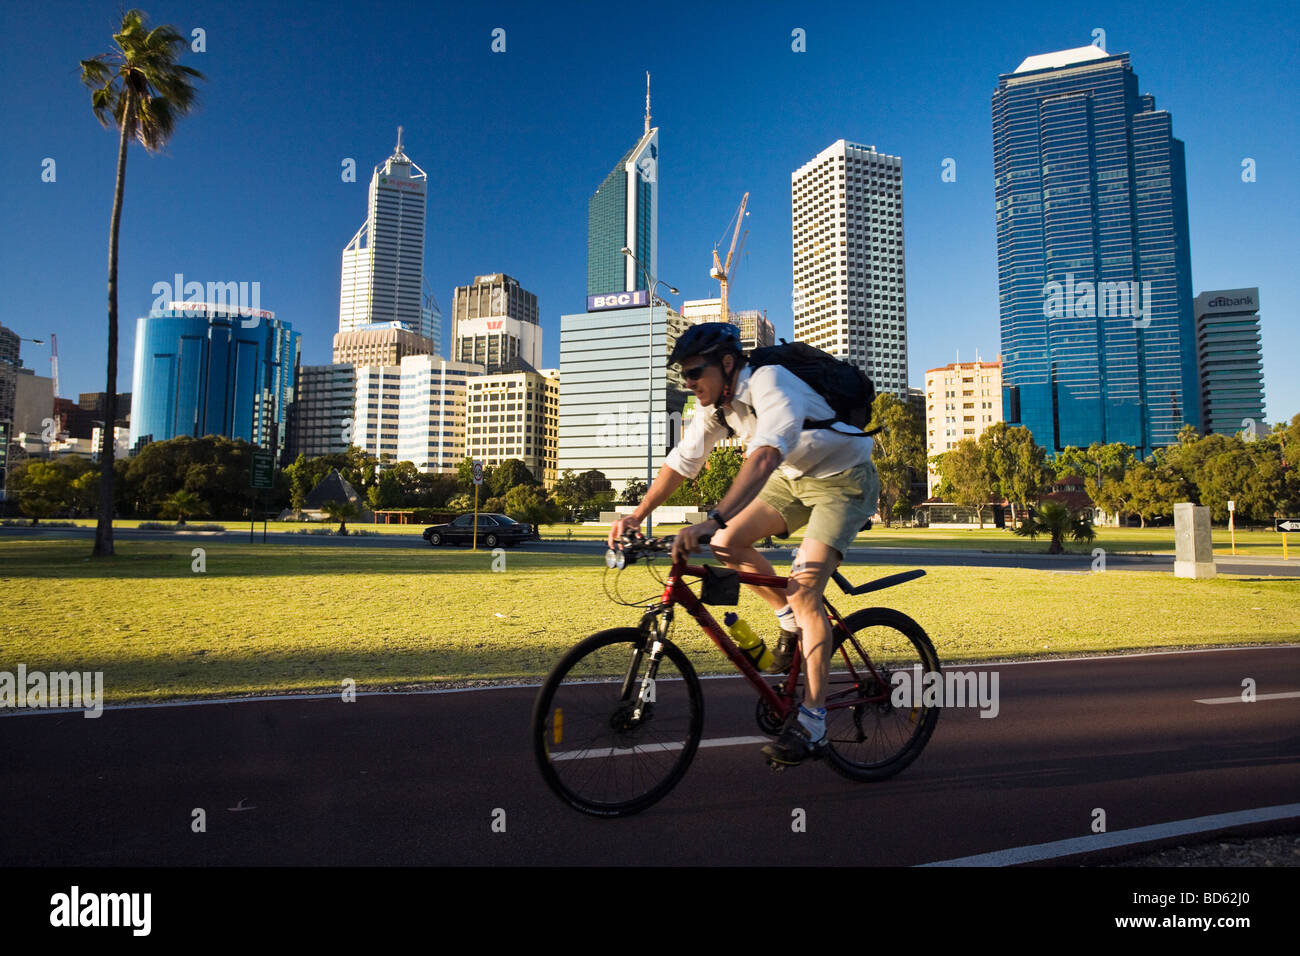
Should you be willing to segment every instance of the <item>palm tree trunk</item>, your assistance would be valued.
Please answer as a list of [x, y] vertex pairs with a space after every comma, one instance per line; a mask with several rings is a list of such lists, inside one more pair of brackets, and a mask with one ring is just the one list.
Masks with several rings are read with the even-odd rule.
[[98, 557], [113, 556], [114, 472], [115, 445], [114, 434], [117, 411], [118, 298], [117, 293], [119, 237], [128, 141], [134, 124], [134, 96], [128, 86], [127, 101], [123, 116], [116, 173], [115, 193], [111, 217], [108, 271], [108, 335], [107, 384], [104, 405], [104, 420], [101, 435], [101, 503], [92, 555]]

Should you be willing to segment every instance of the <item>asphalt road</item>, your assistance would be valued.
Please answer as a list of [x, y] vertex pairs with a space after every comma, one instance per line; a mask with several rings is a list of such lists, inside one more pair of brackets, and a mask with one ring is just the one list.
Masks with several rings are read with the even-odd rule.
[[[1042, 553], [1008, 553], [959, 549], [880, 547], [861, 546], [849, 549], [847, 574], [859, 582], [866, 577], [851, 574], [852, 565], [867, 565], [1007, 567], [1070, 572], [1090, 572], [1094, 560], [1090, 552], [1059, 555], [1046, 554], [1044, 544]], [[288, 533], [268, 533], [266, 547], [285, 544], [307, 544], [319, 546], [434, 550], [418, 536], [380, 534], [359, 536], [307, 535]], [[1268, 557], [1216, 555], [1216, 566], [1223, 573], [1265, 576], [1300, 577], [1300, 555], [1289, 561]], [[218, 540], [247, 544], [248, 532], [175, 532], [116, 530], [117, 540], [186, 541]], [[590, 556], [593, 562], [600, 563], [606, 547], [602, 541], [547, 539], [515, 546], [527, 552]], [[1107, 569], [1154, 570], [1173, 571], [1173, 554], [1106, 553]], [[39, 532], [51, 538], [93, 538], [93, 529], [49, 529]], [[0, 536], [29, 537], [31, 528], [0, 528]], [[783, 560], [792, 550], [787, 546], [765, 550], [774, 560]], [[455, 545], [436, 550], [466, 551], [468, 546]], [[255, 536], [255, 544], [262, 541], [260, 529]]]
[[[0, 719], [0, 865], [17, 865], [762, 864], [916, 865], [974, 858], [981, 863], [1024, 862], [1016, 848], [1048, 844], [1036, 857], [1042, 863], [1098, 862], [1190, 839], [1170, 823], [1230, 813], [1238, 816], [1193, 825], [1193, 832], [1281, 832], [1297, 828], [1300, 811], [1300, 647], [1270, 647], [997, 665], [978, 669], [998, 673], [999, 715], [988, 720], [975, 709], [945, 709], [926, 752], [898, 778], [874, 784], [853, 784], [818, 763], [772, 774], [753, 743], [702, 748], [681, 784], [659, 804], [630, 819], [595, 819], [570, 810], [546, 788], [533, 761], [527, 729], [535, 688], [505, 688], [337, 699], [265, 699], [197, 705], [107, 709], [98, 720], [71, 713], [16, 711]], [[705, 680], [705, 740], [756, 735], [752, 690], [739, 679]], [[1256, 701], [1240, 700], [1245, 678], [1256, 681]], [[1268, 823], [1258, 809], [1283, 806]], [[196, 810], [203, 810], [206, 831], [196, 832]]]

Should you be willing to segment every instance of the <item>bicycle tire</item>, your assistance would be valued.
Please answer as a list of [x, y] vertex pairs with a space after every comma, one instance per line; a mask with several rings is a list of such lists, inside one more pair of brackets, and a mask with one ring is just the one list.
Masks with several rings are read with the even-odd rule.
[[[888, 699], [829, 710], [830, 703], [862, 695], [864, 688], [874, 696], [892, 692], [890, 674], [919, 665], [923, 672], [939, 671], [940, 663], [935, 649], [922, 627], [909, 616], [892, 609], [876, 607], [859, 610], [843, 620], [855, 641], [844, 641], [838, 633], [827, 692], [828, 761], [834, 770], [849, 779], [862, 782], [879, 781], [896, 775], [919, 756], [933, 733], [941, 708], [922, 705], [899, 709]], [[860, 652], [865, 651], [885, 685], [879, 688]], [[841, 645], [848, 656], [853, 670], [847, 670]]]
[[[628, 727], [650, 659], [644, 653], [637, 667], [629, 702], [618, 699], [623, 681], [644, 636], [637, 628], [618, 628], [598, 632], [578, 643], [556, 664], [541, 687], [534, 704], [531, 730], [534, 752], [544, 781], [559, 798], [581, 812], [602, 817], [625, 816], [640, 812], [666, 796], [686, 773], [700, 743], [703, 723], [703, 698], [700, 682], [687, 656], [667, 639], [653, 686], [650, 715]], [[566, 748], [552, 752], [551, 744]], [[677, 673], [666, 673], [670, 663]], [[556, 709], [561, 710], [557, 730]]]

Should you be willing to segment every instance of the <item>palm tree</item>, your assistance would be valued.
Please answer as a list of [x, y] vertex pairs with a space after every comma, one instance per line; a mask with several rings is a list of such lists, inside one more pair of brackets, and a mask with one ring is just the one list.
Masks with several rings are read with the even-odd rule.
[[337, 532], [341, 535], [347, 535], [346, 521], [356, 519], [359, 515], [359, 511], [356, 505], [349, 501], [332, 500], [322, 503], [321, 510], [326, 514], [330, 521], [337, 521], [341, 524]]
[[1061, 554], [1064, 550], [1064, 539], [1067, 534], [1075, 541], [1091, 542], [1096, 537], [1090, 516], [1086, 511], [1075, 515], [1064, 503], [1050, 499], [1040, 502], [1036, 514], [1029, 516], [1013, 533], [1035, 539], [1042, 534], [1051, 535], [1050, 554]]
[[120, 131], [114, 199], [111, 216], [108, 262], [108, 353], [103, 438], [101, 450], [101, 504], [93, 553], [96, 557], [114, 554], [112, 533], [114, 469], [114, 424], [117, 418], [117, 382], [118, 320], [117, 287], [119, 235], [128, 142], [135, 138], [151, 153], [160, 150], [171, 136], [177, 118], [192, 112], [197, 98], [190, 78], [203, 79], [199, 71], [175, 63], [180, 51], [188, 41], [170, 25], [148, 29], [146, 15], [134, 9], [124, 14], [120, 31], [113, 36], [118, 49], [81, 62], [81, 80], [92, 89], [92, 111], [104, 127], [111, 125]]
[[178, 516], [178, 525], [184, 525], [187, 515], [191, 517], [198, 517], [206, 514], [206, 508], [200, 497], [194, 493], [186, 490], [179, 490], [163, 501], [160, 511], [160, 516], [165, 517]]

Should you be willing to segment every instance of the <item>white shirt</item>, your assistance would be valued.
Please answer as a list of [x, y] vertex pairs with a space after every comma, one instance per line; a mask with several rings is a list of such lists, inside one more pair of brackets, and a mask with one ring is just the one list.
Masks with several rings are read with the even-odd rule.
[[[724, 411], [727, 422], [745, 446], [747, 457], [760, 447], [775, 447], [783, 456], [780, 470], [791, 479], [802, 477], [825, 478], [870, 460], [874, 441], [840, 421], [830, 428], [804, 430], [804, 419], [821, 420], [835, 418], [834, 410], [814, 389], [781, 365], [767, 365], [756, 369], [746, 366], [739, 374], [732, 403]], [[697, 476], [715, 445], [727, 437], [727, 431], [716, 418], [716, 406], [698, 406], [678, 445], [665, 458], [666, 465], [689, 479]]]

